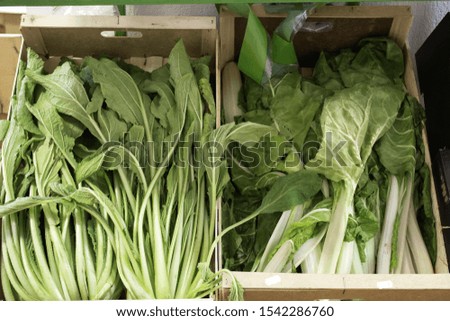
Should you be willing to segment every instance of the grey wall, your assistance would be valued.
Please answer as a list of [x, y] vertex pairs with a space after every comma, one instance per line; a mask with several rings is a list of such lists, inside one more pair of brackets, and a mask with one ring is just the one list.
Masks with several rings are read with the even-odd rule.
[[414, 17], [413, 24], [410, 31], [409, 40], [411, 51], [414, 54], [420, 47], [439, 22], [440, 22], [447, 12], [450, 12], [450, 1], [398, 1], [394, 2], [385, 2], [371, 3], [374, 4], [407, 5], [411, 6]]

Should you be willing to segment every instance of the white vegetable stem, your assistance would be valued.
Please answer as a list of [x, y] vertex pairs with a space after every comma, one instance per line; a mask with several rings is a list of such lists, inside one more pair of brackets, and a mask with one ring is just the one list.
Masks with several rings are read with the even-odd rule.
[[403, 260], [401, 273], [404, 274], [415, 274], [415, 268], [412, 259], [412, 258], [408, 243], [407, 245], [406, 243], [406, 247], [404, 252], [404, 256]]
[[399, 195], [399, 187], [397, 179], [395, 176], [391, 175], [390, 177], [390, 181], [388, 197], [384, 219], [384, 222], [379, 246], [378, 250], [377, 265], [377, 274], [388, 274], [390, 271], [391, 251], [392, 247], [392, 237], [395, 220], [397, 211]]
[[260, 272], [264, 270], [266, 263], [266, 261], [269, 255], [280, 241], [285, 230], [291, 214], [291, 209], [283, 212], [270, 238], [266, 246], [263, 254], [259, 263], [257, 271]]
[[361, 274], [365, 273], [364, 270], [361, 260], [357, 245], [355, 241], [350, 242], [353, 243], [353, 259], [352, 264], [351, 273], [356, 274]]
[[352, 205], [354, 188], [347, 186], [342, 186], [341, 189], [337, 189], [336, 199], [333, 205], [333, 209], [324, 244], [318, 268], [317, 273], [327, 274], [331, 274], [335, 273], [342, 245], [345, 235], [349, 213], [352, 211]]
[[292, 211], [290, 210], [284, 211], [279, 220], [267, 244], [258, 266], [257, 271], [260, 272], [265, 269], [268, 257], [276, 247], [282, 238], [285, 231], [289, 225], [293, 222], [300, 220], [303, 214], [303, 204], [295, 207]]
[[400, 216], [400, 222], [398, 230], [397, 255], [397, 265], [395, 269], [396, 274], [402, 273], [403, 262], [406, 245], [407, 241], [406, 242], [407, 234], [407, 227], [409, 216], [410, 204], [412, 200], [412, 190], [413, 180], [411, 176], [406, 179], [407, 181], [406, 192], [402, 200]]
[[339, 255], [339, 260], [336, 273], [339, 274], [350, 274], [352, 266], [353, 261], [354, 249], [354, 241], [350, 242], [344, 242], [341, 248], [340, 257]]
[[294, 249], [294, 244], [292, 240], [286, 240], [280, 248], [275, 254], [266, 266], [263, 271], [263, 272], [267, 272], [276, 273], [282, 272], [284, 267], [288, 261]]
[[362, 262], [363, 273], [368, 274], [373, 274], [375, 273], [376, 265], [376, 251], [375, 246], [376, 244], [375, 237], [366, 242], [365, 251], [366, 256], [366, 260], [363, 264]]
[[[310, 261], [316, 261], [314, 272], [309, 273], [315, 273], [318, 263], [320, 259], [320, 255], [318, 256], [314, 256], [314, 253], [320, 253], [321, 251], [317, 252], [315, 248], [319, 248], [320, 251], [320, 243], [324, 236], [326, 232], [326, 227], [324, 227], [317, 235], [312, 238], [308, 240], [298, 249], [294, 255], [293, 262], [296, 269], [299, 266], [310, 256]], [[293, 270], [292, 262], [288, 262], [282, 272], [289, 272]]]
[[307, 255], [305, 259], [301, 264], [302, 272], [305, 273], [317, 273], [319, 263], [320, 259], [322, 253], [320, 244], [314, 248], [312, 252]]
[[421, 234], [413, 204], [411, 202], [410, 206], [409, 217], [407, 229], [407, 239], [411, 252], [414, 265], [417, 273], [422, 274], [433, 274], [434, 272], [433, 266], [430, 258], [424, 241]]

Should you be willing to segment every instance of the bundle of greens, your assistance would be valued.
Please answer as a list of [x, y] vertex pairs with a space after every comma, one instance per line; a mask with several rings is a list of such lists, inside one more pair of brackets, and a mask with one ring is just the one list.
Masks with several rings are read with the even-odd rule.
[[[254, 122], [273, 127], [276, 133], [251, 145], [236, 145], [227, 152], [231, 182], [224, 193], [223, 226], [239, 226], [224, 236], [223, 252], [225, 267], [234, 270], [276, 272], [300, 271], [306, 273], [418, 273], [433, 273], [433, 264], [436, 258], [436, 237], [430, 198], [430, 178], [428, 165], [424, 161], [425, 154], [422, 136], [424, 117], [422, 108], [415, 99], [407, 94], [403, 84], [404, 64], [402, 51], [393, 41], [385, 38], [372, 38], [361, 40], [356, 50], [346, 49], [335, 55], [322, 53], [317, 61], [312, 79], [303, 78], [297, 71], [273, 77], [263, 86], [246, 77], [239, 94], [231, 93], [229, 97], [239, 97], [234, 108], [234, 120], [238, 123]], [[280, 210], [248, 219], [250, 213], [260, 206], [277, 182], [303, 172], [305, 177], [291, 183], [300, 185], [299, 189], [314, 191], [308, 197], [284, 211]], [[321, 177], [321, 188], [314, 189], [316, 181], [305, 178], [313, 172]], [[223, 87], [224, 101], [227, 96], [227, 87]]]
[[[3, 143], [1, 169], [2, 186], [0, 212], [3, 221], [1, 279], [6, 298], [10, 300], [50, 300], [111, 299], [118, 298], [126, 288], [126, 298], [137, 299], [204, 297], [212, 293], [221, 279], [208, 272], [213, 252], [217, 201], [227, 181], [226, 162], [219, 156], [215, 158], [214, 141], [239, 135], [239, 128], [231, 127], [215, 131], [215, 101], [210, 83], [209, 57], [190, 60], [180, 39], [170, 54], [168, 64], [150, 73], [120, 61], [103, 58], [86, 57], [79, 66], [66, 58], [50, 75], [43, 72], [43, 62], [32, 50], [28, 50], [27, 62], [21, 65], [10, 120], [0, 123]], [[246, 125], [242, 132], [253, 130]]]

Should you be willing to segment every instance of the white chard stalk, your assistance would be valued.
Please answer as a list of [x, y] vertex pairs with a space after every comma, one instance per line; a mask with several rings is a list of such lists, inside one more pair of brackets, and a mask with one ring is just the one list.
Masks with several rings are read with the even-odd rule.
[[411, 202], [410, 206], [409, 217], [407, 231], [407, 238], [408, 244], [411, 250], [412, 257], [414, 265], [418, 274], [433, 274], [434, 272], [433, 266], [430, 258], [424, 241], [422, 237], [416, 216], [413, 204]]
[[353, 263], [354, 251], [354, 241], [350, 242], [344, 242], [342, 246], [338, 263], [336, 273], [339, 274], [350, 274], [352, 267]]
[[307, 255], [305, 259], [301, 264], [302, 272], [311, 274], [318, 273], [318, 268], [320, 259], [322, 252], [320, 244], [314, 248], [312, 252]]
[[294, 244], [291, 240], [287, 240], [280, 248], [272, 258], [267, 265], [263, 271], [264, 272], [278, 273], [283, 271], [283, 269], [290, 257], [291, 256], [294, 249]]
[[406, 274], [415, 274], [415, 268], [413, 263], [410, 249], [408, 244], [406, 244], [406, 248], [405, 248], [403, 261], [401, 273]]
[[222, 71], [222, 98], [225, 122], [226, 123], [230, 123], [234, 122], [234, 117], [242, 115], [242, 110], [239, 108], [238, 103], [239, 92], [240, 92], [242, 86], [242, 82], [240, 72], [236, 63], [234, 62], [228, 62], [224, 67]]
[[397, 266], [395, 270], [396, 274], [402, 273], [403, 264], [403, 260], [405, 256], [406, 243], [407, 235], [407, 227], [409, 216], [410, 204], [412, 200], [412, 190], [413, 180], [410, 176], [407, 180], [407, 187], [406, 191], [405, 200], [401, 209], [400, 218], [400, 223], [398, 232], [397, 255]]
[[392, 237], [396, 216], [398, 204], [399, 194], [399, 187], [397, 179], [395, 176], [391, 175], [390, 178], [390, 182], [388, 200], [386, 205], [386, 209], [384, 218], [384, 222], [381, 237], [378, 251], [377, 266], [377, 274], [389, 274], [390, 270], [391, 253], [392, 245]]

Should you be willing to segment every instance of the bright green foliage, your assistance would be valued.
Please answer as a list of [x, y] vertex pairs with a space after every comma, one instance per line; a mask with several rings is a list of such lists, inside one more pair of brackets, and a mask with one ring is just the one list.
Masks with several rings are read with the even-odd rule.
[[[431, 259], [436, 256], [434, 219], [432, 214], [429, 187], [430, 181], [428, 165], [424, 162], [424, 151], [422, 135], [423, 121], [423, 110], [406, 92], [403, 84], [404, 64], [402, 51], [393, 41], [385, 38], [369, 38], [361, 41], [355, 50], [343, 49], [336, 55], [321, 53], [314, 70], [313, 79], [305, 79], [294, 71], [271, 78], [265, 85], [260, 85], [250, 79], [245, 80], [239, 102], [244, 114], [237, 119], [242, 123], [255, 122], [273, 127], [276, 131], [272, 136], [261, 139], [259, 143], [231, 148], [228, 154], [231, 182], [224, 196], [223, 226], [239, 226], [224, 238], [224, 261], [229, 269], [266, 271], [267, 266], [280, 268], [276, 262], [267, 263], [275, 257], [285, 264], [285, 268], [275, 272], [291, 270], [293, 260], [296, 268], [309, 255], [320, 256], [310, 259], [318, 262], [315, 273], [375, 273], [379, 245], [389, 243], [389, 255], [386, 272], [400, 272], [404, 254], [412, 245], [406, 240], [407, 228], [412, 200]], [[292, 205], [284, 210], [275, 207], [270, 217], [249, 219], [279, 182], [301, 172], [315, 172], [323, 179], [322, 192], [313, 195], [300, 206]], [[307, 218], [324, 199], [329, 199], [330, 207], [321, 209], [322, 218], [316, 223]], [[291, 184], [305, 186], [310, 183], [308, 177], [299, 178]], [[420, 253], [420, 242], [415, 242], [415, 253]], [[289, 241], [293, 247], [294, 255], [287, 252]], [[356, 244], [343, 247], [348, 241]], [[392, 174], [399, 178], [393, 183]], [[425, 258], [427, 254], [417, 254]]]
[[199, 264], [208, 267], [211, 263], [210, 251], [213, 246], [217, 201], [229, 179], [224, 158], [214, 150], [214, 142], [224, 147], [229, 140], [242, 141], [254, 134], [257, 139], [271, 131], [271, 127], [247, 124], [225, 127], [215, 130], [215, 102], [210, 82], [209, 58], [190, 60], [182, 41], [178, 41], [170, 54], [168, 64], [150, 74], [131, 66], [105, 58], [86, 57], [80, 67], [65, 58], [51, 74], [43, 74], [43, 61], [30, 49], [26, 66], [19, 81], [10, 120], [2, 123], [0, 132], [3, 138], [2, 161], [2, 186], [0, 212], [3, 222], [2, 282], [6, 299], [45, 300], [116, 299], [126, 291], [126, 297], [133, 299], [180, 298], [202, 298], [212, 293], [221, 280], [198, 268]]

